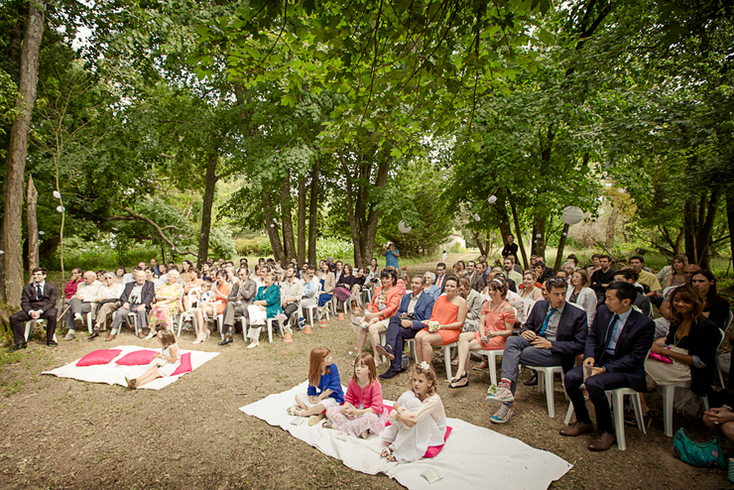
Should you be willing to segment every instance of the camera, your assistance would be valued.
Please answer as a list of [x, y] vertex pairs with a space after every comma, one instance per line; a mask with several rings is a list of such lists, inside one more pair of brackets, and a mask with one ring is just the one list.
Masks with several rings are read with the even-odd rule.
[[371, 278], [370, 281], [372, 283], [376, 283], [378, 282], [378, 278]]

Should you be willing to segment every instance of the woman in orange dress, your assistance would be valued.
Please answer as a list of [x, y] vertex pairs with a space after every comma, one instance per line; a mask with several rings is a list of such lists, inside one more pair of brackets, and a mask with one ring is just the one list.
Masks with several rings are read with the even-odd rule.
[[507, 339], [512, 333], [515, 322], [516, 311], [506, 300], [508, 286], [505, 280], [501, 278], [493, 278], [487, 286], [491, 300], [484, 302], [481, 311], [480, 332], [465, 332], [460, 335], [458, 347], [459, 352], [458, 356], [459, 364], [456, 376], [450, 383], [449, 388], [458, 388], [468, 386], [467, 369], [470, 351], [485, 350], [503, 350]]
[[431, 318], [425, 323], [438, 322], [438, 329], [431, 332], [428, 327], [418, 332], [415, 338], [416, 342], [416, 351], [419, 364], [424, 361], [430, 364], [432, 358], [433, 346], [440, 346], [450, 344], [458, 341], [468, 310], [467, 302], [458, 294], [458, 278], [452, 275], [445, 279], [445, 295], [442, 295], [435, 301]]
[[195, 316], [199, 330], [196, 340], [192, 343], [197, 344], [205, 341], [211, 333], [207, 326], [207, 322], [210, 316], [216, 320], [217, 316], [222, 314], [225, 308], [232, 284], [227, 282], [227, 273], [224, 269], [218, 271], [216, 276], [217, 282], [214, 292], [214, 301], [200, 304], [195, 311]]

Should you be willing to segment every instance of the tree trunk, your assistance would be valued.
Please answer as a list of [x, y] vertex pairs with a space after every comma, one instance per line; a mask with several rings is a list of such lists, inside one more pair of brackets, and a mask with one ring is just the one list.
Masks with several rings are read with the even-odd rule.
[[199, 243], [197, 261], [197, 267], [201, 269], [201, 265], [208, 259], [208, 253], [209, 239], [211, 227], [211, 219], [213, 203], [217, 180], [216, 170], [218, 158], [216, 153], [213, 152], [209, 154], [208, 159], [205, 180], [205, 190], [203, 200], [201, 226]]
[[544, 215], [536, 214], [535, 219], [535, 223], [533, 229], [533, 253], [542, 258], [545, 262], [546, 238], [546, 231], [547, 217]]
[[710, 269], [710, 245], [712, 237], [714, 221], [716, 216], [717, 207], [720, 193], [717, 188], [712, 189], [706, 206], [702, 204], [701, 208], [705, 211], [705, 217], [700, 223], [699, 233], [696, 241], [697, 245], [698, 264], [704, 269]]
[[696, 210], [695, 197], [689, 197], [685, 204], [683, 220], [684, 222], [684, 239], [685, 253], [688, 258], [690, 264], [697, 264], [698, 259], [697, 258], [695, 238], [697, 233], [695, 220]]
[[319, 178], [320, 176], [320, 158], [317, 158], [312, 171], [312, 180], [310, 192], [309, 215], [309, 234], [308, 257], [308, 262], [311, 264], [316, 265], [317, 261], [317, 245], [316, 247], [317, 235], [318, 207]]
[[605, 242], [605, 247], [607, 251], [611, 252], [612, 248], [614, 245], [615, 225], [617, 220], [619, 216], [619, 209], [617, 206], [613, 206], [609, 216], [606, 229]]
[[32, 276], [32, 270], [39, 266], [39, 239], [37, 219], [37, 200], [38, 194], [33, 181], [32, 175], [29, 175], [27, 191], [27, 212], [28, 234], [28, 266], [29, 276]]
[[23, 273], [21, 236], [22, 220], [22, 208], [24, 188], [24, 174], [32, 112], [36, 99], [39, 55], [39, 51], [44, 29], [45, 0], [33, 0], [30, 7], [28, 24], [22, 47], [19, 91], [20, 95], [15, 104], [19, 112], [10, 129], [7, 159], [6, 164], [7, 172], [5, 182], [2, 250], [4, 250], [5, 298], [10, 307], [15, 308], [20, 306], [22, 287], [24, 283]]
[[[515, 227], [515, 231], [516, 241], [518, 244], [521, 254], [524, 266], [523, 269], [526, 270], [529, 268], [529, 262], [527, 254], [524, 245], [524, 238], [521, 227], [520, 228], [519, 216], [517, 212], [516, 206], [508, 190], [508, 200], [510, 204], [513, 220]], [[516, 257], [516, 258], [519, 263], [520, 257]]]
[[728, 189], [726, 193], [726, 207], [730, 244], [730, 254], [734, 249], [734, 185], [730, 184]]
[[305, 177], [302, 175], [298, 182], [298, 207], [297, 230], [297, 262], [300, 267], [305, 260], [306, 250], [306, 198]]
[[565, 223], [560, 238], [554, 266], [554, 271], [557, 272], [560, 270], [561, 266], [564, 262], [564, 250], [567, 236], [570, 225], [566, 224]]
[[489, 239], [483, 246], [481, 239], [481, 238], [478, 233], [477, 233], [473, 230], [470, 229], [470, 231], [474, 237], [478, 248], [479, 248], [480, 254], [486, 257], [488, 256], [489, 252]]
[[164, 244], [161, 244], [162, 263], [166, 264], [167, 266], [168, 261], [167, 259], [166, 252]]
[[292, 259], [296, 257], [295, 242], [292, 219], [292, 210], [290, 192], [290, 171], [287, 171], [281, 189], [281, 208], [284, 250], [285, 260], [281, 260], [284, 264]]
[[285, 256], [283, 246], [281, 242], [276, 223], [273, 222], [274, 210], [271, 198], [267, 193], [263, 193], [264, 207], [265, 227], [273, 250], [274, 260], [283, 262]]

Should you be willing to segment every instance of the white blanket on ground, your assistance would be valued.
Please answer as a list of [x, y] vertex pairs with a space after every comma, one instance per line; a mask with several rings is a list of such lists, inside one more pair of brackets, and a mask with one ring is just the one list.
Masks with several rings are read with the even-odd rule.
[[[117, 365], [115, 361], [128, 353], [139, 350], [153, 350], [160, 353], [160, 349], [149, 349], [139, 346], [130, 345], [110, 347], [123, 351], [109, 363], [100, 365], [77, 367], [78, 359], [68, 364], [52, 370], [41, 373], [96, 383], [105, 383], [111, 385], [118, 384], [122, 386], [127, 386], [125, 376], [131, 379], [141, 376], [152, 366], [148, 365], [126, 366]], [[191, 363], [192, 371], [220, 354], [212, 352], [180, 350], [181, 355], [191, 352]], [[165, 376], [154, 380], [140, 387], [140, 389], [148, 389], [159, 390], [174, 382], [186, 373], [174, 376]]]
[[[435, 458], [406, 463], [390, 463], [378, 456], [385, 445], [377, 435], [365, 440], [333, 430], [323, 428], [320, 424], [309, 426], [305, 418], [289, 416], [286, 412], [287, 408], [294, 405], [295, 394], [306, 392], [307, 382], [288, 391], [272, 395], [239, 409], [245, 413], [261, 419], [271, 425], [280, 427], [299, 439], [340, 460], [348, 467], [367, 474], [385, 473], [410, 489], [426, 488], [455, 490], [458, 486], [468, 488], [482, 488], [489, 486], [506, 489], [546, 489], [552, 481], [559, 479], [573, 466], [554, 454], [533, 448], [520, 441], [454, 418], [448, 418], [448, 425], [453, 428], [442, 451]], [[431, 484], [420, 475], [429, 468], [441, 474], [443, 478]], [[384, 401], [388, 406], [393, 402]]]

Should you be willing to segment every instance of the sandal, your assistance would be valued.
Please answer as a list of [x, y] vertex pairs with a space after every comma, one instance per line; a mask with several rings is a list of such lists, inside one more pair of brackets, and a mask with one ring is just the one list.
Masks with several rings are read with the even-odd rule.
[[333, 423], [329, 420], [327, 418], [327, 420], [323, 422], [322, 427], [329, 429], [333, 429]]
[[304, 410], [299, 407], [295, 406], [290, 406], [287, 410], [288, 415], [295, 416], [299, 416], [299, 418]]
[[[467, 387], [469, 383], [468, 380], [466, 372], [464, 375], [458, 378], [456, 378], [452, 379], [449, 385], [449, 388], [455, 389], [456, 388], [460, 388]], [[465, 380], [467, 381], [463, 384], [458, 384], [460, 381]]]
[[388, 461], [391, 456], [393, 456], [394, 450], [393, 445], [390, 445], [386, 447], [381, 451], [380, 456], [382, 458], [388, 459]]

